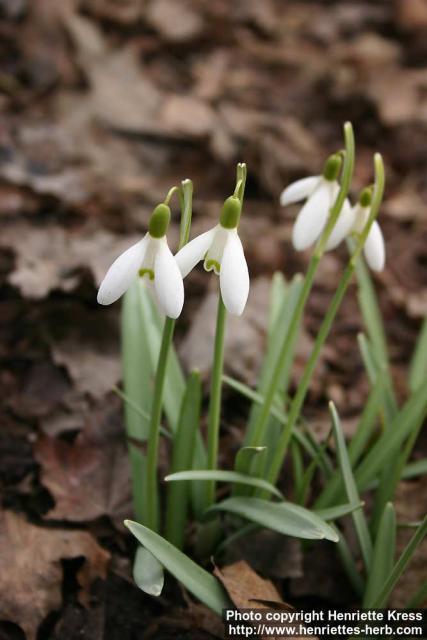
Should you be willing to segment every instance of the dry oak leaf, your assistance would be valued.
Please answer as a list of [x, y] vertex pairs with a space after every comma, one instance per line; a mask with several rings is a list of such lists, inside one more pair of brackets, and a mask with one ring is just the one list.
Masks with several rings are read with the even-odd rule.
[[61, 559], [83, 557], [86, 561], [77, 575], [82, 591], [83, 600], [87, 597], [90, 584], [96, 578], [105, 578], [110, 554], [99, 546], [93, 537], [88, 532], [53, 529], [45, 529], [31, 524], [13, 512], [5, 511], [0, 513], [0, 619], [13, 622], [21, 626], [25, 632], [28, 640], [35, 640], [38, 626], [49, 612], [61, 606], [61, 588], [62, 576]]

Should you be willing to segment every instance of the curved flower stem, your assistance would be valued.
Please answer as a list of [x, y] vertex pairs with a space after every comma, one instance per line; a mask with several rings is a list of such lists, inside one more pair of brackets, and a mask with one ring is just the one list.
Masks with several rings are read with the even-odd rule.
[[354, 164], [354, 138], [351, 123], [346, 123], [344, 127], [345, 144], [346, 148], [343, 172], [342, 185], [330, 213], [329, 219], [310, 261], [298, 302], [297, 303], [287, 332], [282, 343], [277, 361], [270, 385], [265, 395], [265, 400], [253, 432], [253, 436], [246, 446], [261, 446], [263, 442], [271, 409], [280, 383], [283, 365], [294, 342], [305, 306], [307, 300], [312, 287], [317, 268], [325, 249], [328, 238], [336, 222], [350, 187]]
[[357, 245], [340, 281], [318, 333], [313, 349], [304, 369], [303, 375], [289, 409], [288, 420], [279, 438], [270, 467], [266, 476], [270, 482], [276, 483], [291, 438], [293, 429], [299, 417], [304, 400], [309, 387], [314, 369], [317, 363], [320, 352], [329, 334], [331, 327], [352, 277], [357, 261], [373, 222], [378, 214], [384, 191], [384, 169], [381, 156], [376, 153], [375, 160], [375, 189], [369, 218], [358, 240]]
[[[224, 345], [226, 321], [227, 313], [221, 295], [219, 293], [216, 326], [213, 367], [212, 371], [207, 433], [207, 469], [217, 469], [217, 464], [219, 437], [221, 404], [223, 364], [224, 360]], [[206, 491], [206, 508], [213, 504], [215, 495], [215, 481], [208, 481]]]

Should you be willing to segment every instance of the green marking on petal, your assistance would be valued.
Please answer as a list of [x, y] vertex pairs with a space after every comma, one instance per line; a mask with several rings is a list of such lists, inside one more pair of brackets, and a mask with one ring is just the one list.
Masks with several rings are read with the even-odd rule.
[[139, 269], [138, 273], [141, 278], [144, 278], [144, 276], [148, 276], [149, 280], [152, 281], [154, 280], [154, 271], [150, 269], [144, 268], [140, 268], [142, 269]]
[[212, 259], [209, 259], [204, 261], [204, 267], [206, 271], [211, 271], [213, 270], [216, 275], [220, 275], [220, 265], [217, 261]]

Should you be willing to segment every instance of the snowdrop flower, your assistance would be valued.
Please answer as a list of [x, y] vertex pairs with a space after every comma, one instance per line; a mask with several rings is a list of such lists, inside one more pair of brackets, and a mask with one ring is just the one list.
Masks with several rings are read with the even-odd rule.
[[204, 268], [208, 271], [213, 270], [220, 279], [220, 288], [223, 301], [228, 313], [235, 315], [241, 315], [245, 307], [249, 292], [249, 278], [248, 269], [242, 245], [237, 231], [241, 210], [241, 203], [238, 197], [232, 195], [224, 203], [219, 223], [215, 227], [195, 238], [181, 249], [175, 257], [183, 278], [187, 275], [199, 261], [204, 260]]
[[[335, 247], [347, 236], [353, 234], [360, 235], [362, 232], [369, 218], [371, 205], [372, 191], [370, 186], [361, 192], [358, 203], [350, 209], [348, 220], [349, 224], [340, 226], [340, 218], [334, 228], [335, 238]], [[367, 264], [374, 271], [382, 271], [385, 264], [385, 245], [383, 236], [378, 222], [374, 220], [366, 239], [363, 250]]]
[[[342, 158], [340, 154], [334, 154], [328, 158], [322, 175], [308, 177], [297, 181], [288, 186], [281, 194], [279, 203], [283, 206], [306, 199], [305, 203], [298, 215], [292, 231], [292, 240], [294, 247], [297, 251], [305, 250], [316, 242], [320, 236], [327, 222], [330, 210], [338, 194], [340, 188], [337, 179], [342, 163]], [[351, 227], [350, 213], [350, 206], [348, 200], [345, 201], [338, 219], [346, 231]], [[335, 241], [333, 231], [325, 248], [332, 249]]]
[[150, 219], [148, 232], [141, 240], [129, 248], [116, 259], [110, 267], [100, 286], [97, 297], [98, 304], [108, 305], [114, 302], [122, 296], [138, 275], [146, 279], [153, 289], [156, 300], [161, 311], [166, 315], [172, 318], [177, 318], [181, 312], [184, 300], [184, 291], [181, 273], [169, 248], [166, 237], [166, 233], [170, 220], [170, 208], [165, 204], [159, 204], [154, 210]]

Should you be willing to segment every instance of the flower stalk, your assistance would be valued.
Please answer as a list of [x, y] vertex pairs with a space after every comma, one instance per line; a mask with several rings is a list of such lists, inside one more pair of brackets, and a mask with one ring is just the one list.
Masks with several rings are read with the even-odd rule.
[[[169, 351], [171, 346], [175, 327], [175, 319], [166, 316], [164, 325], [161, 344], [155, 377], [153, 401], [149, 429], [147, 452], [147, 467], [145, 479], [147, 486], [146, 498], [147, 502], [145, 525], [154, 531], [159, 531], [160, 524], [159, 509], [159, 497], [157, 475], [160, 431], [160, 426], [163, 404], [163, 398]], [[166, 197], [165, 202], [169, 200], [178, 189], [180, 195], [181, 217], [180, 250], [188, 240], [191, 222], [192, 206], [192, 184], [190, 180], [184, 180], [180, 189], [173, 187]]]
[[288, 421], [281, 434], [270, 466], [266, 476], [270, 482], [276, 483], [280, 472], [294, 428], [299, 416], [321, 350], [329, 334], [331, 327], [353, 275], [357, 260], [360, 255], [369, 232], [378, 214], [384, 191], [385, 176], [383, 163], [380, 154], [376, 154], [374, 159], [375, 169], [375, 186], [369, 218], [359, 238], [357, 244], [338, 286], [316, 338], [314, 347], [304, 369], [303, 375], [289, 410]]
[[319, 263], [326, 248], [326, 244], [341, 211], [349, 190], [354, 166], [355, 149], [353, 131], [351, 124], [347, 122], [344, 127], [345, 147], [346, 147], [343, 170], [342, 183], [328, 220], [316, 247], [315, 251], [310, 261], [304, 283], [290, 323], [288, 331], [280, 348], [280, 354], [276, 364], [270, 385], [265, 395], [265, 400], [254, 429], [252, 438], [244, 444], [248, 446], [261, 446], [263, 442], [272, 406], [280, 383], [283, 365], [293, 344], [301, 320], [305, 305], [311, 290]]

